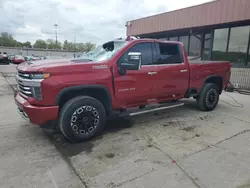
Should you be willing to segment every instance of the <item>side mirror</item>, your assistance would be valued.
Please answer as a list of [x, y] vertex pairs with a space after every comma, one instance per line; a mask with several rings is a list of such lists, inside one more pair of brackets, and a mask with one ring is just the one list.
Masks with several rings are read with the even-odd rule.
[[121, 69], [130, 70], [139, 70], [141, 66], [141, 53], [139, 52], [129, 52], [128, 55], [128, 59], [126, 62], [122, 62], [121, 65], [120, 63]]

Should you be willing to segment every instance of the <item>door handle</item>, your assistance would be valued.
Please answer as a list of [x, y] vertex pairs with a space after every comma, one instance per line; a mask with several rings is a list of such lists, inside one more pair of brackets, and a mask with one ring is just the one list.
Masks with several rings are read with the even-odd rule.
[[148, 72], [149, 75], [153, 75], [157, 74], [157, 72]]
[[180, 72], [187, 72], [189, 70], [186, 69], [182, 69], [184, 70], [180, 70]]

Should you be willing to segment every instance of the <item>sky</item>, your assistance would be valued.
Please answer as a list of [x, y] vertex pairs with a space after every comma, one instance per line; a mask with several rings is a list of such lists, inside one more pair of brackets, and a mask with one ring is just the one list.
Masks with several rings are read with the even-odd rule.
[[208, 2], [210, 0], [0, 0], [0, 32], [9, 32], [14, 36], [16, 40], [23, 42], [28, 41], [35, 42], [36, 39], [55, 39], [55, 28], [54, 24], [58, 24], [58, 40], [62, 42], [65, 40], [74, 41], [74, 36], [77, 42], [91, 42], [97, 44], [120, 37], [126, 37], [126, 29], [125, 25], [126, 21], [178, 9]]

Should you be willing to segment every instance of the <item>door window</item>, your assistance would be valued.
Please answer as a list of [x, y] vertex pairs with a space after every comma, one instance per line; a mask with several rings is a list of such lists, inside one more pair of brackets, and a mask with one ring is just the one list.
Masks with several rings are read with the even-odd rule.
[[139, 43], [137, 44], [136, 44], [130, 48], [124, 53], [120, 59], [119, 58], [118, 65], [122, 64], [120, 63], [123, 62], [128, 62], [128, 56], [129, 52], [140, 52], [141, 54], [141, 62], [142, 60], [141, 64], [144, 65], [151, 65], [153, 64], [152, 53], [152, 43]]
[[182, 59], [182, 52], [181, 54], [180, 48], [178, 44], [164, 43], [160, 43], [158, 44], [159, 52], [159, 57], [157, 63], [160, 64], [178, 64], [183, 62]]

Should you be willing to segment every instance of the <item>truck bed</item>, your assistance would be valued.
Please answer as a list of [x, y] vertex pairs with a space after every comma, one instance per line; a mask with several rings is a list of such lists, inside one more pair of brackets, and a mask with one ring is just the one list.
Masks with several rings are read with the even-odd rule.
[[209, 76], [214, 75], [218, 76], [219, 77], [224, 78], [223, 83], [223, 89], [227, 84], [225, 80], [229, 80], [230, 74], [231, 63], [227, 61], [209, 61], [195, 60], [191, 60], [189, 61], [190, 77], [190, 88], [195, 88], [199, 93], [199, 91], [203, 85], [204, 80], [206, 80]]

